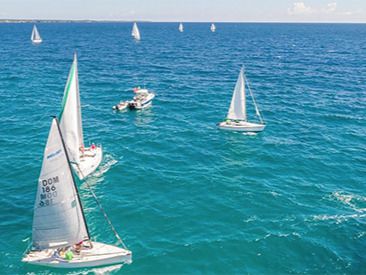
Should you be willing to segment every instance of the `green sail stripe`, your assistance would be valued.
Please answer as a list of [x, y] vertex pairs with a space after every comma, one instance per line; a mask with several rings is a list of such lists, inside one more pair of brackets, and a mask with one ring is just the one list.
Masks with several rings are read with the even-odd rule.
[[72, 67], [70, 72], [70, 76], [69, 80], [67, 84], [66, 91], [61, 104], [62, 108], [59, 116], [59, 120], [60, 122], [64, 111], [64, 110], [68, 96], [72, 81], [73, 81], [75, 68], [75, 62], [73, 62]]

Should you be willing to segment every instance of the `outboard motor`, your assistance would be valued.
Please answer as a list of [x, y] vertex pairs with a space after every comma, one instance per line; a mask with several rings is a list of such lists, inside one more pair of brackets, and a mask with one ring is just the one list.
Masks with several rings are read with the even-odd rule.
[[131, 110], [135, 109], [136, 105], [134, 102], [133, 103], [129, 103], [128, 106], [130, 110]]

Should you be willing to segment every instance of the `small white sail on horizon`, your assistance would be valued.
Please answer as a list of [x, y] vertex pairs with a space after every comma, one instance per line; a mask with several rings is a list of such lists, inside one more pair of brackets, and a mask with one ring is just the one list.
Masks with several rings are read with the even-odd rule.
[[134, 22], [131, 35], [137, 40], [140, 41], [141, 39], [140, 31], [139, 30], [136, 22]]
[[179, 26], [179, 28], [178, 28], [180, 32], [184, 32], [184, 27], [182, 23], [180, 23]]
[[75, 52], [73, 62], [69, 73], [67, 82], [65, 86], [61, 112], [59, 116], [61, 130], [74, 168], [80, 179], [84, 178], [96, 170], [102, 159], [102, 147], [93, 145], [87, 149], [84, 144], [81, 111], [80, 94], [79, 90], [78, 71], [77, 56]]
[[226, 120], [223, 122], [219, 123], [219, 127], [223, 129], [229, 130], [251, 132], [258, 132], [262, 131], [265, 127], [264, 122], [257, 105], [252, 92], [248, 82], [248, 89], [254, 105], [256, 113], [261, 123], [256, 123], [248, 122], [247, 118], [246, 87], [246, 79], [244, 74], [244, 70], [245, 69], [241, 68], [235, 87], [233, 93], [231, 101]]
[[[68, 155], [57, 118], [53, 117], [44, 153], [41, 171], [38, 182], [37, 194], [34, 207], [34, 214], [32, 232], [32, 245], [21, 261], [31, 264], [61, 268], [73, 268], [90, 267], [119, 264], [124, 263], [130, 264], [132, 261], [132, 254], [123, 243], [104, 211], [103, 213], [117, 239], [122, 244], [124, 248], [97, 242], [91, 240], [75, 180], [73, 176]], [[99, 204], [95, 195], [89, 187], [90, 191], [97, 202]]]
[[37, 44], [38, 44], [42, 43], [42, 39], [40, 35], [36, 26], [37, 25], [34, 25], [32, 30], [31, 39], [32, 43]]
[[210, 27], [211, 32], [215, 32], [216, 31], [216, 27], [214, 23], [212, 23]]

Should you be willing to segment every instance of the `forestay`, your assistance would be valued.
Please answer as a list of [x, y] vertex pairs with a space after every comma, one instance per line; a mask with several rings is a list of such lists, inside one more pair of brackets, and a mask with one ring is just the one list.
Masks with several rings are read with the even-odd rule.
[[82, 208], [67, 157], [56, 118], [53, 119], [46, 146], [40, 175], [38, 183], [37, 196], [35, 202], [34, 211], [33, 228], [32, 232], [33, 246], [38, 249], [44, 249], [54, 247], [60, 247], [74, 244], [89, 238], [86, 222], [82, 212]]
[[245, 87], [245, 83], [244, 78], [243, 69], [241, 69], [238, 79], [236, 83], [229, 110], [227, 116], [228, 119], [235, 120], [240, 120], [247, 121], [246, 110]]
[[81, 113], [79, 86], [78, 78], [77, 57], [75, 53], [73, 63], [70, 70], [67, 82], [65, 87], [63, 100], [62, 101], [62, 109], [59, 118], [60, 122], [60, 126], [66, 146], [68, 150], [71, 161], [78, 163], [80, 162], [80, 148], [84, 147], [83, 136]]

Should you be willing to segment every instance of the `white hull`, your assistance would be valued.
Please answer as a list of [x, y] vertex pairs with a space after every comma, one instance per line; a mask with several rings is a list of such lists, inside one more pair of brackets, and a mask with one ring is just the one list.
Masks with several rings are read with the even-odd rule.
[[79, 165], [73, 164], [72, 165], [78, 176], [81, 181], [95, 171], [100, 164], [102, 160], [103, 155], [102, 148], [98, 146], [94, 149], [94, 150], [89, 147], [90, 148], [85, 148], [84, 154], [80, 156], [80, 161]]
[[151, 93], [149, 93], [146, 98], [145, 98], [142, 100], [135, 100], [130, 102], [129, 107], [130, 109], [134, 109], [139, 110], [147, 108], [151, 106], [152, 105], [152, 101], [155, 97], [155, 94]]
[[136, 110], [140, 110], [145, 109], [152, 106], [152, 101], [149, 102], [144, 104], [143, 103], [140, 107], [139, 105], [135, 107]]
[[36, 45], [41, 44], [43, 40], [41, 39], [37, 40], [32, 40], [32, 43]]
[[235, 131], [248, 132], [260, 132], [264, 130], [265, 126], [264, 124], [260, 124], [247, 122], [243, 121], [238, 122], [228, 121], [224, 121], [226, 122], [222, 122], [218, 125], [220, 129], [227, 130]]
[[58, 268], [81, 268], [102, 266], [107, 265], [124, 264], [128, 264], [132, 263], [132, 253], [131, 251], [114, 246], [97, 242], [92, 242], [94, 248], [86, 249], [82, 249], [79, 254], [74, 253], [72, 260], [68, 260], [61, 256], [56, 253], [56, 249], [48, 249], [40, 251], [30, 251], [21, 261], [31, 264], [51, 267]]
[[121, 102], [118, 104], [112, 107], [113, 110], [122, 111], [127, 109], [129, 105], [129, 102], [127, 101], [125, 102]]

